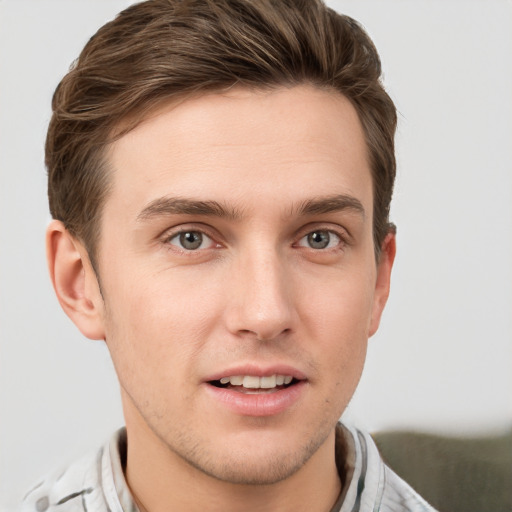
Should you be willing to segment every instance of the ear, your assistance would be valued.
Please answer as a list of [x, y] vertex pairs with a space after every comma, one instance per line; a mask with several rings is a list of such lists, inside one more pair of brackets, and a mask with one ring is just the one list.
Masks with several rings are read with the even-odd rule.
[[372, 314], [370, 323], [368, 337], [372, 336], [377, 330], [379, 326], [381, 317], [389, 295], [391, 273], [396, 252], [396, 236], [394, 232], [389, 232], [382, 244], [381, 251], [377, 265], [377, 271], [376, 282], [373, 300]]
[[84, 246], [68, 232], [62, 222], [53, 220], [47, 228], [46, 241], [47, 258], [50, 276], [56, 295], [63, 310], [83, 334], [89, 339], [105, 339], [105, 335], [103, 323], [104, 315], [104, 304], [99, 287], [98, 281]]

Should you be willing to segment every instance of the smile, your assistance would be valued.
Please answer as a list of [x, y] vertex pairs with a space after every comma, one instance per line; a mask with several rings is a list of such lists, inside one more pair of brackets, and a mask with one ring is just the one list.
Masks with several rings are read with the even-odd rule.
[[308, 376], [296, 367], [285, 364], [277, 363], [271, 366], [264, 366], [248, 363], [222, 370], [215, 374], [208, 376], [203, 382], [205, 392], [221, 410], [240, 416], [272, 416], [277, 415], [295, 406], [306, 396], [310, 387]]
[[285, 375], [275, 374], [270, 376], [238, 375], [223, 377], [218, 380], [209, 382], [216, 387], [230, 389], [244, 393], [257, 392], [266, 392], [283, 389], [292, 383], [294, 379], [291, 375]]

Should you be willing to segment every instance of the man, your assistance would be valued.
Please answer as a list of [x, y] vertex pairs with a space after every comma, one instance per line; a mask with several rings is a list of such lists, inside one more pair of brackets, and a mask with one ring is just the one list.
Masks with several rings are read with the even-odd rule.
[[357, 23], [326, 8], [320, 1], [220, 0], [152, 0], [130, 7], [96, 33], [56, 90], [46, 148], [52, 221], [46, 234], [50, 275], [61, 306], [86, 337], [106, 340], [119, 379], [126, 425], [99, 451], [51, 475], [25, 496], [23, 510], [156, 512], [172, 510], [371, 511], [433, 510], [383, 463], [369, 436], [336, 423], [352, 397], [362, 371], [368, 338], [376, 331], [388, 296], [396, 236], [388, 215], [395, 173], [394, 142], [396, 109], [380, 83], [380, 62], [373, 44]]

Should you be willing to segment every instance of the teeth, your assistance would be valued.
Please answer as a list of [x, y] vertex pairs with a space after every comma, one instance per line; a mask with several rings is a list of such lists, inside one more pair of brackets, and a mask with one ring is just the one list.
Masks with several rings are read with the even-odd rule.
[[290, 384], [293, 379], [293, 376], [280, 375], [276, 375], [261, 377], [248, 375], [244, 376], [239, 375], [237, 376], [224, 377], [220, 379], [220, 384], [230, 384], [234, 386], [242, 386], [248, 389], [256, 389], [260, 388], [265, 389], [271, 389], [286, 384]]
[[276, 374], [272, 376], [266, 377], [262, 377], [258, 380], [260, 380], [260, 385], [259, 387], [268, 389], [276, 387]]
[[256, 376], [244, 376], [243, 380], [243, 384], [242, 384], [244, 388], [255, 389], [260, 387], [260, 378]]
[[244, 376], [234, 376], [233, 377], [229, 377], [229, 381], [231, 385], [243, 385]]

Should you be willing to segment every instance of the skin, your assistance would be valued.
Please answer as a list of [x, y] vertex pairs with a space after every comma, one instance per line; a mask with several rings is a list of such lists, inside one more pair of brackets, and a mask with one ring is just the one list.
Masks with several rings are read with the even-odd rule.
[[[98, 263], [101, 291], [83, 246], [56, 220], [48, 228], [48, 258], [53, 282], [63, 309], [87, 337], [106, 340], [119, 378], [128, 435], [127, 480], [142, 510], [222, 510], [329, 511], [341, 489], [334, 459], [334, 427], [355, 391], [363, 368], [368, 338], [376, 331], [389, 291], [389, 282], [395, 251], [395, 236], [388, 234], [376, 263], [372, 235], [372, 183], [362, 128], [354, 108], [342, 95], [305, 86], [263, 92], [234, 89], [224, 94], [210, 94], [165, 107], [112, 145], [108, 158], [115, 179], [102, 216]], [[304, 376], [299, 398], [279, 413], [260, 416], [239, 414], [213, 398], [206, 380], [241, 364], [262, 368], [281, 363], [297, 370]], [[175, 199], [215, 203], [216, 212], [185, 210]], [[203, 235], [202, 245], [193, 250], [183, 247], [180, 230]], [[326, 248], [311, 245], [319, 237], [330, 242]]]

